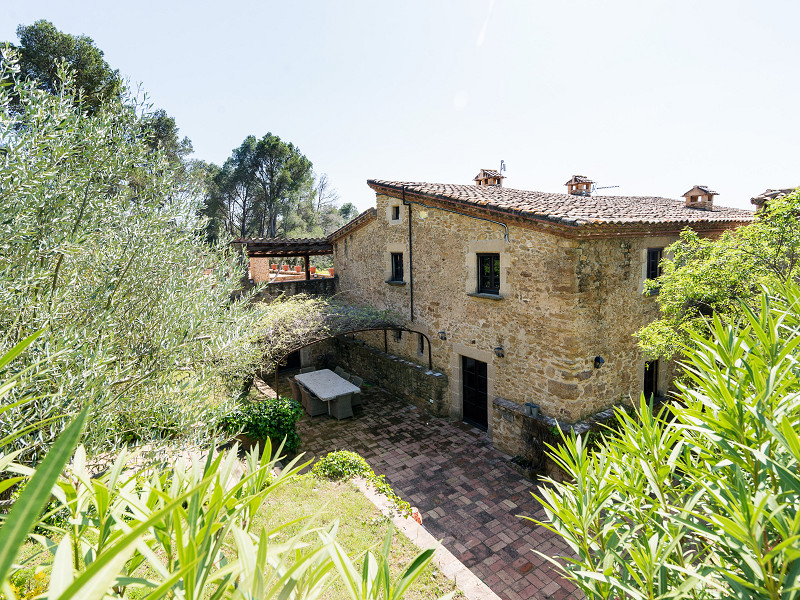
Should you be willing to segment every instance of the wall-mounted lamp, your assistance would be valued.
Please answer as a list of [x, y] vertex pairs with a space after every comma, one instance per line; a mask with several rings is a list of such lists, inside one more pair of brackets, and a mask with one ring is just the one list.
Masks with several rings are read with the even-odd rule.
[[494, 352], [496, 356], [500, 358], [504, 357], [504, 350], [503, 346], [499, 346], [494, 348]]
[[439, 339], [441, 340], [445, 340], [447, 339], [446, 332], [444, 331], [439, 331], [438, 334]]
[[605, 360], [599, 355], [594, 358], [594, 368], [599, 369], [605, 362]]

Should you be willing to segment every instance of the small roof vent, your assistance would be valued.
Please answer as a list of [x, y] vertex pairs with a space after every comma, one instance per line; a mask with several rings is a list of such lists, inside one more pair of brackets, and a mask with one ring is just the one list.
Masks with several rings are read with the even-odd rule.
[[571, 179], [564, 184], [567, 186], [568, 194], [582, 196], [591, 196], [592, 188], [594, 181], [589, 178], [582, 175], [573, 175]]
[[502, 188], [502, 181], [505, 177], [499, 171], [491, 169], [481, 169], [477, 176], [474, 179], [475, 185], [479, 186], [494, 185]]
[[713, 209], [713, 197], [719, 193], [711, 190], [707, 186], [695, 185], [694, 187], [683, 195], [686, 201], [685, 205], [689, 208], [708, 210]]

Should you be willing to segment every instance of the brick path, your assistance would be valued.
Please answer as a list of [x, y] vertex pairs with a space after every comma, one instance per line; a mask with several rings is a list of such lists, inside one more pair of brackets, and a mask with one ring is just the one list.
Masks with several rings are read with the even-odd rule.
[[485, 434], [469, 426], [429, 417], [408, 403], [376, 388], [364, 388], [364, 404], [355, 410], [355, 418], [338, 421], [328, 416], [306, 417], [297, 425], [302, 441], [301, 451], [319, 457], [330, 451], [344, 449], [359, 452], [378, 474], [383, 474], [398, 494], [420, 510], [425, 528], [502, 598], [517, 600], [533, 598], [581, 598], [582, 594], [571, 583], [560, 578], [547, 561], [532, 552], [533, 548], [550, 555], [568, 554], [567, 545], [557, 536], [517, 515], [544, 517], [542, 509], [530, 494], [536, 486], [507, 466], [506, 457], [494, 449]]

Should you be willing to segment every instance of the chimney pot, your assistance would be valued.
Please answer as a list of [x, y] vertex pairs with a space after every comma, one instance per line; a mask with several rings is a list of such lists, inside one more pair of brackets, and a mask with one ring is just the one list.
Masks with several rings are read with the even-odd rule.
[[594, 181], [582, 175], [573, 175], [571, 179], [566, 183], [568, 195], [591, 196]]
[[718, 193], [709, 189], [707, 186], [696, 185], [682, 196], [685, 198], [685, 206], [689, 208], [707, 210], [713, 209], [713, 199]]
[[477, 176], [474, 179], [475, 185], [479, 186], [494, 185], [492, 186], [502, 187], [502, 181], [505, 177], [498, 171], [491, 169], [481, 169]]

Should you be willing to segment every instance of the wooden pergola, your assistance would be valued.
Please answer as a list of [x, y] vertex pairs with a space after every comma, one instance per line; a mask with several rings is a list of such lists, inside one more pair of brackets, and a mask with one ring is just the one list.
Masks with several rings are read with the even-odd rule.
[[329, 255], [333, 254], [333, 244], [326, 238], [281, 239], [277, 238], [266, 238], [244, 239], [240, 238], [233, 241], [231, 245], [237, 245], [245, 248], [248, 257], [253, 258], [267, 257], [282, 258], [293, 258], [302, 257], [304, 261], [305, 279], [310, 280], [309, 262], [310, 256]]

